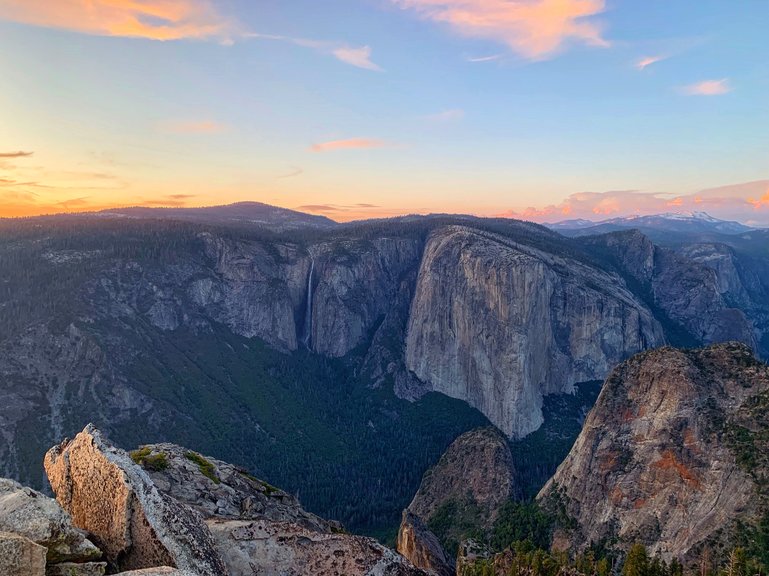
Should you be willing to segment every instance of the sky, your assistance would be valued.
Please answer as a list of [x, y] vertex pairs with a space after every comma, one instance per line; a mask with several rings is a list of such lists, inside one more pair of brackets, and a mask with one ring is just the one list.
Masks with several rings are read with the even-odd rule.
[[769, 3], [765, 0], [82, 0], [0, 0], [0, 217], [101, 209], [118, 206], [198, 206], [257, 201], [328, 216], [338, 221], [412, 213], [448, 212], [554, 221], [573, 218], [601, 219], [634, 214], [694, 211], [769, 227]]

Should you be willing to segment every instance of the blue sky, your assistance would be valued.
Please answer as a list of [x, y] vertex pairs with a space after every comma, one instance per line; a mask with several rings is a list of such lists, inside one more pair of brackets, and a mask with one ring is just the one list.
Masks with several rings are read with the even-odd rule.
[[769, 225], [769, 5], [766, 1], [430, 0], [217, 1], [177, 0], [0, 0], [0, 203], [0, 212], [10, 215], [125, 205], [200, 205], [252, 200], [321, 212], [338, 219], [437, 211], [522, 215], [537, 219], [701, 208], [725, 216]]

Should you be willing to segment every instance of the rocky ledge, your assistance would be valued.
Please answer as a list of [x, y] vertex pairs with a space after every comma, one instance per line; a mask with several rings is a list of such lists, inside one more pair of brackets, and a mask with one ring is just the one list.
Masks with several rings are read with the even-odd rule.
[[256, 576], [342, 574], [350, 576], [426, 576], [426, 572], [413, 566], [408, 560], [372, 539], [346, 533], [339, 523], [323, 519], [304, 510], [294, 497], [232, 465], [171, 444], [145, 445], [129, 454], [111, 444], [91, 424], [75, 437], [49, 449], [44, 464], [57, 501], [12, 481], [0, 479], [0, 565], [5, 576], [101, 576], [112, 573], [127, 576]]

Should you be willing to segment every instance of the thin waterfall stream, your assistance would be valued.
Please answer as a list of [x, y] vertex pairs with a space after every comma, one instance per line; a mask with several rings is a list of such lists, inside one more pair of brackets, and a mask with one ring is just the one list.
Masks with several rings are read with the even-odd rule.
[[312, 330], [312, 282], [314, 270], [314, 260], [311, 255], [311, 265], [308, 277], [307, 300], [305, 323], [304, 322], [305, 335], [303, 339], [305, 346], [309, 349], [311, 344]]

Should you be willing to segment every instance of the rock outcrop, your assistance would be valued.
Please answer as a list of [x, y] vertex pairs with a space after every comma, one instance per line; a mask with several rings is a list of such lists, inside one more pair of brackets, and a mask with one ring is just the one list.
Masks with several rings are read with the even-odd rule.
[[452, 576], [456, 575], [455, 563], [447, 556], [435, 534], [430, 531], [421, 518], [409, 510], [405, 510], [402, 518], [397, 537], [397, 551], [416, 566], [439, 576]]
[[769, 463], [763, 455], [769, 431], [769, 420], [763, 407], [769, 405], [769, 367], [755, 360], [749, 348], [736, 342], [688, 351], [666, 348], [640, 354], [618, 366], [610, 375], [571, 452], [538, 497], [542, 505], [564, 507], [578, 527], [566, 535], [576, 547], [609, 542], [616, 537], [622, 547], [638, 541], [665, 558], [690, 558], [701, 546], [718, 541], [728, 544], [735, 521], [751, 527], [767, 509], [764, 478], [769, 474]]
[[101, 551], [88, 540], [85, 533], [73, 525], [70, 517], [59, 505], [56, 501], [34, 490], [7, 479], [0, 479], [0, 531], [15, 533], [27, 538], [46, 549], [46, 558], [49, 563], [74, 562], [84, 562], [100, 559]]
[[226, 573], [226, 569], [215, 547], [212, 536], [197, 513], [159, 491], [144, 471], [123, 451], [109, 444], [96, 429], [89, 425], [71, 441], [66, 441], [48, 451], [45, 458], [45, 468], [58, 502], [72, 517], [74, 523], [91, 534], [111, 565], [125, 570], [169, 566], [203, 576], [218, 576]]
[[3, 570], [3, 576], [45, 576], [46, 566], [46, 548], [37, 544], [29, 539], [14, 533], [0, 531], [0, 566]]
[[[397, 550], [417, 566], [442, 574], [455, 567], [453, 559], [459, 544], [466, 536], [466, 530], [485, 532], [491, 529], [502, 505], [518, 494], [512, 457], [506, 438], [495, 428], [488, 427], [467, 432], [455, 440], [441, 457], [438, 463], [425, 473], [419, 488], [408, 508], [404, 511], [397, 542]], [[429, 526], [439, 515], [442, 519], [438, 535], [431, 532]]]
[[296, 497], [253, 476], [243, 469], [173, 444], [163, 443], [142, 446], [130, 453], [131, 458], [143, 467], [158, 490], [193, 508], [205, 518], [234, 519], [263, 519], [294, 523], [310, 530], [322, 532], [342, 531], [342, 526], [337, 522], [327, 520], [304, 510]]
[[510, 449], [503, 435], [494, 428], [489, 427], [470, 431], [457, 438], [441, 457], [437, 464], [425, 473], [419, 488], [407, 510], [424, 519], [430, 519], [436, 511], [450, 502], [466, 504], [478, 509], [485, 522], [490, 526], [496, 518], [498, 511], [502, 504], [516, 495], [515, 473]]
[[645, 305], [635, 298], [617, 277], [564, 256], [517, 243], [505, 237], [461, 226], [449, 226], [436, 230], [429, 238], [422, 261], [410, 315], [406, 345], [406, 366], [431, 389], [466, 401], [477, 408], [510, 437], [521, 437], [537, 429], [543, 421], [541, 409], [543, 394], [571, 392], [576, 382], [603, 378], [617, 361], [664, 342], [662, 328]]
[[[348, 576], [426, 576], [425, 572], [415, 567], [404, 558], [370, 538], [347, 534], [337, 522], [325, 520], [304, 510], [295, 498], [232, 465], [171, 444], [145, 445], [128, 454], [109, 443], [90, 425], [73, 440], [52, 448], [46, 456], [45, 467], [58, 500], [71, 515], [75, 524], [87, 530], [104, 552], [113, 570], [139, 570], [124, 573], [133, 576], [151, 576], [178, 573], [185, 576], [224, 576], [344, 574]], [[76, 576], [93, 576], [82, 569]]]
[[268, 576], [281, 576], [288, 573], [294, 576], [314, 576], [324, 574], [336, 574], [348, 576], [428, 576], [424, 571], [417, 568], [401, 556], [370, 538], [337, 533], [316, 532], [291, 523], [263, 520], [247, 521], [211, 519], [207, 521], [231, 576], [250, 576], [257, 574]]

